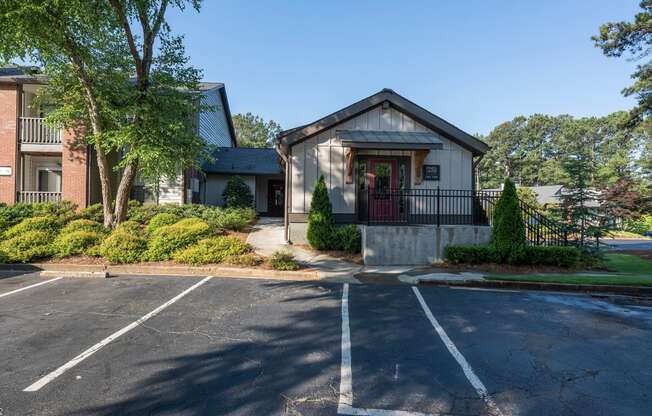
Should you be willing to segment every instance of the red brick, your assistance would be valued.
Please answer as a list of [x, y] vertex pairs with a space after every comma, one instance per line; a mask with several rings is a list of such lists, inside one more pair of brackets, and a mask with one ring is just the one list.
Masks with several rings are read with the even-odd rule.
[[16, 203], [17, 189], [17, 169], [18, 159], [17, 152], [18, 148], [17, 141], [16, 125], [17, 121], [17, 87], [14, 85], [4, 84], [0, 84], [0, 166], [5, 167], [11, 167], [11, 176], [0, 176], [0, 202], [11, 204]]
[[72, 201], [81, 208], [86, 207], [88, 203], [88, 197], [87, 193], [88, 183], [88, 157], [87, 146], [77, 138], [73, 132], [65, 131], [62, 138], [63, 145], [62, 158], [62, 199]]

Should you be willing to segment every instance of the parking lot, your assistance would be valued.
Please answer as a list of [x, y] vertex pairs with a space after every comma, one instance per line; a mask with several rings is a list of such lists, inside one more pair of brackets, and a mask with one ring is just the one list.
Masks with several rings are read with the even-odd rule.
[[339, 414], [412, 416], [426, 414], [465, 415], [647, 415], [652, 404], [652, 309], [642, 306], [623, 305], [581, 295], [474, 290], [402, 285], [349, 285], [203, 277], [120, 277], [108, 279], [45, 279], [33, 274], [2, 273], [0, 280], [0, 415], [266, 415], [275, 414], [332, 415]]

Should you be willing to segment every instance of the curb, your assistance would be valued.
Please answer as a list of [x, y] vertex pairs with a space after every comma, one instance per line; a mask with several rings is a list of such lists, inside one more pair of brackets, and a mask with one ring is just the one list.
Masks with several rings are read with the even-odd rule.
[[40, 272], [48, 276], [83, 277], [104, 277], [122, 275], [153, 275], [176, 276], [203, 276], [210, 275], [218, 277], [225, 277], [298, 281], [313, 281], [320, 280], [319, 272], [315, 271], [284, 271], [214, 266], [197, 267], [191, 266], [159, 266], [137, 265], [108, 265], [37, 263], [29, 264], [0, 264], [0, 271], [17, 271]]
[[479, 288], [506, 289], [513, 290], [527, 290], [586, 293], [609, 293], [627, 295], [637, 295], [652, 296], [652, 287], [636, 286], [604, 285], [587, 285], [573, 284], [532, 282], [510, 281], [486, 280], [482, 281], [423, 281], [418, 283], [422, 285], [447, 286], [457, 286]]

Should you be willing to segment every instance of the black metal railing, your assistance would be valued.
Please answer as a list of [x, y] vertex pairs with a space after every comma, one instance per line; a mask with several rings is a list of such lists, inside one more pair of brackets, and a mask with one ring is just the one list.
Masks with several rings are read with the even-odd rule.
[[[492, 226], [496, 202], [500, 196], [500, 191], [483, 191], [438, 189], [412, 189], [368, 190], [364, 203], [366, 211], [361, 218], [370, 225], [455, 225], [463, 225]], [[526, 230], [526, 237], [529, 244], [536, 245], [570, 245], [567, 231], [563, 225], [547, 217], [535, 208], [520, 200], [520, 205]]]

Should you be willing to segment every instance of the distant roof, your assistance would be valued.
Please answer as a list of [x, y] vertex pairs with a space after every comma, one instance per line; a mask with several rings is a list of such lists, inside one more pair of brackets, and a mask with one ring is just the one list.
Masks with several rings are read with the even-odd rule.
[[237, 174], [242, 175], [282, 175], [283, 171], [280, 164], [279, 157], [275, 149], [271, 148], [254, 148], [232, 147], [219, 147], [213, 151], [212, 155], [215, 161], [211, 163], [203, 163], [202, 170], [206, 173]]
[[486, 153], [489, 147], [486, 143], [467, 133], [441, 118], [403, 97], [392, 90], [386, 88], [381, 91], [311, 123], [281, 132], [277, 138], [280, 151], [287, 154], [290, 147], [307, 139], [325, 130], [342, 123], [376, 107], [383, 105], [387, 102], [391, 106], [408, 115], [433, 131], [457, 143], [470, 151], [475, 155], [480, 155]]
[[436, 133], [422, 132], [381, 131], [362, 130], [337, 130], [336, 133], [341, 142], [344, 147], [366, 148], [409, 149], [433, 149], [442, 148], [442, 142]]

